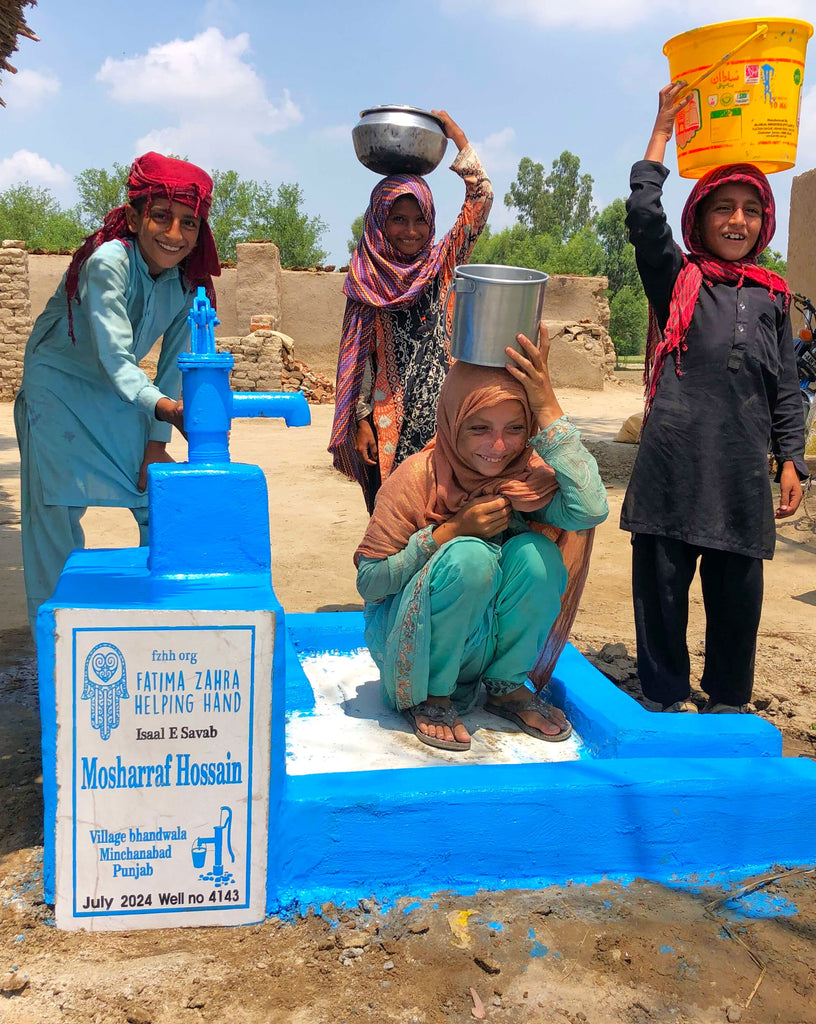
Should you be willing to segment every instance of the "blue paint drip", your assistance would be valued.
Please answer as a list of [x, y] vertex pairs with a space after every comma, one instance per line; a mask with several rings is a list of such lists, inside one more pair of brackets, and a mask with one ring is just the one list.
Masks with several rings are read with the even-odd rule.
[[673, 953], [677, 951], [672, 946], [667, 945], [660, 947], [659, 952], [662, 953]]
[[721, 910], [728, 913], [729, 918], [736, 921], [758, 919], [771, 919], [779, 917], [790, 917], [798, 915], [798, 909], [794, 904], [785, 898], [768, 893], [757, 891], [722, 903]]
[[415, 901], [410, 904], [403, 909], [403, 913], [408, 914], [415, 909], [422, 905], [421, 901]]
[[[547, 946], [540, 943], [536, 940], [535, 930], [531, 927], [528, 931], [528, 937], [532, 940], [532, 945], [529, 954], [530, 958], [542, 958], [547, 956], [549, 951]], [[554, 956], [558, 956], [557, 952]]]

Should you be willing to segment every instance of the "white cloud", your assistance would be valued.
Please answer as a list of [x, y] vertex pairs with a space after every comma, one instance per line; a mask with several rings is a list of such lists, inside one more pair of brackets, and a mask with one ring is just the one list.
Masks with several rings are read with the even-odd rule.
[[340, 124], [317, 130], [310, 134], [313, 139], [331, 144], [342, 143], [347, 143], [351, 140], [353, 125], [349, 124]]
[[40, 107], [51, 97], [59, 93], [61, 87], [59, 79], [50, 71], [40, 72], [28, 69], [21, 69], [18, 73], [5, 79], [3, 88], [4, 96], [9, 112], [22, 111], [28, 113]]
[[17, 151], [9, 157], [0, 160], [0, 191], [13, 185], [27, 182], [35, 186], [45, 186], [57, 193], [65, 193], [71, 188], [72, 178], [61, 165], [51, 163], [37, 153], [22, 149]]
[[302, 113], [285, 88], [277, 104], [267, 99], [265, 83], [248, 61], [250, 46], [248, 33], [226, 38], [217, 28], [209, 28], [190, 40], [178, 39], [154, 46], [142, 56], [123, 60], [107, 59], [95, 77], [107, 86], [113, 99], [124, 104], [158, 106], [164, 119], [173, 110], [176, 123], [154, 128], [135, 143], [137, 152], [153, 149], [182, 154], [207, 166], [234, 163], [239, 152], [242, 164], [262, 166], [270, 161], [270, 155], [261, 142], [262, 137], [302, 122]]
[[519, 157], [515, 149], [516, 135], [515, 130], [509, 126], [497, 132], [490, 134], [483, 140], [474, 142], [473, 146], [485, 168], [489, 168], [489, 173], [498, 175], [504, 172], [511, 172], [515, 174], [519, 161]]
[[499, 18], [524, 21], [537, 26], [553, 28], [575, 26], [585, 32], [624, 29], [672, 16], [681, 18], [691, 28], [723, 20], [732, 20], [737, 13], [740, 19], [756, 16], [811, 19], [813, 0], [741, 0], [737, 12], [733, 0], [612, 0], [486, 0], [442, 0], [442, 8], [452, 14], [477, 9]]
[[208, 0], [204, 4], [200, 16], [200, 24], [211, 26], [215, 25], [226, 27], [233, 24], [239, 13], [238, 4], [233, 0]]

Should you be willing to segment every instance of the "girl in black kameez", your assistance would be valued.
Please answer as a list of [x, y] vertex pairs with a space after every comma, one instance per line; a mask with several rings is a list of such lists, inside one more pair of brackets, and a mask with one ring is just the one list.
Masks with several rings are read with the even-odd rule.
[[[766, 178], [756, 167], [745, 164], [717, 168], [696, 183], [683, 212], [683, 236], [688, 256], [675, 244], [661, 205], [662, 185], [669, 171], [661, 164], [677, 115], [684, 105], [682, 81], [661, 89], [658, 114], [645, 157], [633, 166], [627, 223], [651, 313], [646, 358], [647, 398], [640, 448], [623, 505], [621, 527], [633, 533], [633, 590], [639, 673], [645, 696], [663, 711], [697, 711], [690, 699], [690, 666], [687, 646], [688, 592], [699, 559], [706, 620], [705, 667], [700, 685], [709, 698], [703, 712], [742, 712], [750, 699], [763, 587], [762, 560], [774, 556], [775, 519], [793, 515], [802, 499], [800, 477], [806, 478], [803, 423], [789, 319], [790, 290], [783, 278], [757, 265], [756, 257], [769, 243], [775, 227], [774, 200]], [[769, 442], [778, 460], [781, 498], [775, 511], [766, 464]]]

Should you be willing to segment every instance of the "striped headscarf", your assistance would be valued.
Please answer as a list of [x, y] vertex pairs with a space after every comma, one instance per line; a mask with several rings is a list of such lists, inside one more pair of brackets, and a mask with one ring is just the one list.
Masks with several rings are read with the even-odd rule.
[[[453, 243], [450, 231], [438, 243], [434, 244], [435, 212], [431, 190], [424, 179], [415, 175], [399, 174], [382, 179], [373, 189], [365, 216], [363, 234], [352, 257], [344, 288], [347, 299], [338, 360], [334, 423], [329, 447], [335, 467], [352, 479], [356, 479], [365, 490], [367, 473], [354, 448], [356, 417], [355, 412], [366, 362], [374, 349], [377, 311], [405, 309], [413, 305], [439, 272]], [[416, 256], [403, 256], [388, 240], [385, 231], [386, 220], [395, 201], [406, 194], [415, 198], [430, 229], [428, 241]]]
[[[682, 216], [682, 234], [688, 253], [683, 256], [683, 264], [675, 282], [665, 329], [661, 332], [655, 313], [650, 306], [644, 377], [646, 392], [645, 422], [650, 410], [658, 381], [670, 353], [676, 352], [676, 374], [682, 376], [681, 355], [687, 348], [686, 338], [702, 283], [726, 283], [740, 286], [746, 278], [765, 286], [771, 297], [784, 296], [786, 308], [790, 301], [790, 288], [781, 276], [756, 264], [756, 257], [767, 247], [775, 232], [775, 202], [767, 177], [751, 164], [734, 164], [716, 168], [697, 181], [685, 205]], [[763, 215], [757, 242], [749, 256], [737, 261], [722, 260], [703, 248], [699, 232], [700, 205], [719, 187], [730, 183], [741, 183], [753, 186], [758, 192]]]
[[[212, 201], [213, 181], [207, 173], [192, 163], [149, 152], [133, 161], [128, 180], [128, 204], [141, 199], [146, 199], [145, 214], [153, 198], [165, 198], [190, 207], [195, 215], [201, 218], [198, 239], [194, 249], [182, 262], [179, 267], [188, 288], [194, 291], [200, 284], [205, 287], [211, 303], [215, 307], [215, 293], [212, 277], [220, 275], [221, 270], [215, 242], [207, 220]], [[105, 242], [118, 238], [129, 245], [132, 236], [128, 227], [124, 205], [111, 210], [105, 217], [102, 227], [88, 236], [73, 256], [66, 275], [66, 292], [68, 304], [69, 333], [73, 342], [73, 303], [77, 291], [81, 267], [95, 250]]]

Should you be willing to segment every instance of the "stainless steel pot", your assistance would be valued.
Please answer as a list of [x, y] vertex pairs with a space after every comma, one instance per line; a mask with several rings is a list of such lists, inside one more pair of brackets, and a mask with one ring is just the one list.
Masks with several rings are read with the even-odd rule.
[[471, 264], [457, 267], [451, 289], [455, 302], [450, 347], [453, 358], [480, 365], [502, 367], [508, 362], [504, 349], [509, 346], [519, 351], [516, 335], [521, 333], [537, 343], [537, 327], [541, 316], [548, 275], [540, 271], [510, 266]]
[[365, 167], [381, 175], [404, 173], [426, 175], [435, 169], [444, 157], [447, 145], [447, 139], [442, 128], [442, 122], [430, 112], [406, 105], [379, 105], [363, 111], [359, 122], [351, 132], [356, 156]]

